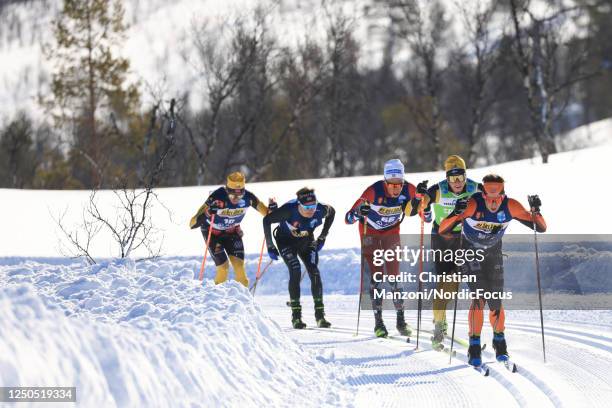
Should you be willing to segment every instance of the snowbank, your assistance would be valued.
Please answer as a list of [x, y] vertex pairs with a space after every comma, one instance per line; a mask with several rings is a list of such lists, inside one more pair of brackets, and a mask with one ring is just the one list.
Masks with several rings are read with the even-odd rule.
[[4, 386], [76, 386], [78, 402], [84, 406], [276, 406], [295, 406], [345, 405], [350, 403], [351, 391], [347, 385], [347, 372], [331, 364], [325, 364], [293, 342], [260, 310], [246, 289], [234, 282], [214, 287], [209, 281], [203, 288], [192, 278], [198, 268], [197, 261], [178, 261], [143, 262], [119, 262], [90, 267], [75, 263], [50, 265], [28, 261], [0, 267], [0, 332], [4, 333], [0, 342], [0, 383]]

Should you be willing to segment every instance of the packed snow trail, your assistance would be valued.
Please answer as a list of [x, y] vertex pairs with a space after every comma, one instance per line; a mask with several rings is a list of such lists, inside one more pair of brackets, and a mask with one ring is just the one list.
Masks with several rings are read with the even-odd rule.
[[[373, 337], [373, 313], [362, 310], [359, 336], [355, 337], [357, 296], [331, 296], [326, 299], [327, 318], [333, 325], [331, 329], [310, 329], [302, 331], [290, 329], [290, 314], [281, 296], [264, 296], [257, 299], [267, 314], [279, 323], [285, 332], [306, 349], [317, 353], [321, 361], [338, 364], [358, 370], [361, 374], [350, 379], [350, 384], [357, 387], [356, 405], [365, 407], [376, 405], [388, 407], [425, 404], [432, 406], [589, 406], [606, 407], [612, 399], [612, 338], [610, 326], [570, 323], [566, 321], [546, 320], [547, 364], [542, 362], [538, 311], [517, 312], [518, 319], [508, 310], [506, 335], [512, 360], [518, 365], [518, 372], [513, 374], [497, 363], [491, 345], [492, 334], [485, 328], [482, 339], [488, 346], [483, 353], [483, 359], [491, 369], [490, 377], [484, 377], [467, 365], [466, 348], [458, 343], [454, 345], [457, 355], [450, 364], [448, 354], [432, 351], [429, 339], [433, 328], [430, 311], [424, 312], [423, 325], [425, 329], [420, 338], [420, 349], [415, 351], [416, 335], [416, 312], [407, 311], [406, 316], [413, 329], [411, 343]], [[609, 319], [610, 311], [582, 312], [564, 313], [569, 320], [580, 320], [591, 313], [603, 316], [602, 320]], [[458, 311], [457, 336], [467, 340], [466, 311]], [[311, 327], [315, 327], [311, 310], [313, 304], [308, 297], [303, 297], [304, 321]], [[385, 321], [390, 333], [397, 339], [394, 311], [384, 311]]]

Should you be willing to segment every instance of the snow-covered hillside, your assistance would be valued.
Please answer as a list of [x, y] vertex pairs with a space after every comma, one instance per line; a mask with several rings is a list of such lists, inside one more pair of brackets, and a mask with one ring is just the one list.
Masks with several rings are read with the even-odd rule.
[[[598, 199], [605, 202], [611, 195], [602, 185], [601, 172], [612, 156], [612, 144], [608, 143], [594, 147], [551, 155], [549, 164], [542, 164], [539, 158], [529, 159], [469, 170], [467, 175], [477, 181], [492, 171], [506, 178], [506, 190], [509, 196], [517, 199], [525, 205], [527, 194], [539, 194], [543, 203], [542, 211], [548, 221], [548, 234], [598, 234], [609, 233], [609, 225], [601, 221], [601, 212], [577, 210], [576, 191], [582, 198], [586, 194], [599, 194]], [[85, 191], [44, 191], [0, 189], [0, 223], [7, 231], [19, 231], [19, 234], [3, 234], [0, 240], [0, 256], [60, 256], [58, 240], [62, 238], [55, 220], [66, 211], [64, 226], [76, 225], [82, 215], [82, 209], [90, 194]], [[295, 197], [295, 192], [305, 185], [314, 187], [320, 200], [333, 206], [338, 214], [326, 243], [327, 249], [354, 248], [359, 246], [356, 226], [345, 225], [343, 219], [345, 213], [368, 185], [382, 176], [359, 177], [275, 182], [247, 183], [247, 188], [263, 200], [273, 196], [281, 203]], [[163, 235], [163, 255], [176, 256], [190, 256], [203, 254], [203, 239], [200, 232], [188, 229], [189, 220], [216, 186], [158, 189], [160, 203], [154, 209], [154, 223]], [[261, 215], [250, 209], [243, 223], [245, 248], [248, 253], [258, 253], [263, 239]], [[102, 257], [118, 256], [110, 237], [101, 235], [91, 246], [92, 254]], [[430, 185], [444, 178], [442, 171], [424, 173], [406, 173], [407, 180], [416, 185], [420, 180], [429, 179]], [[402, 222], [402, 233], [419, 233], [417, 216]], [[597, 133], [602, 141], [611, 140], [612, 121], [608, 119]], [[103, 191], [97, 195], [110, 211], [114, 202], [112, 193]], [[510, 226], [509, 233], [530, 233], [527, 229], [518, 223]], [[405, 163], [408, 172], [411, 163]]]

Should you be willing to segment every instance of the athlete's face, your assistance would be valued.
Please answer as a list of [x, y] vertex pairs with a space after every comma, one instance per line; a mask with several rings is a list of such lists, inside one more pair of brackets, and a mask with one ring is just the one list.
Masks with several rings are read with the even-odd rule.
[[404, 183], [403, 179], [387, 179], [389, 180], [385, 180], [385, 184], [387, 192], [390, 196], [394, 198], [399, 197], [403, 187], [403, 183]]
[[308, 218], [312, 218], [314, 215], [316, 211], [317, 204], [315, 201], [314, 203], [304, 204], [300, 203], [298, 207], [298, 210], [303, 217]]
[[500, 207], [506, 195], [503, 192], [503, 184], [499, 183], [490, 182], [483, 185], [484, 188], [483, 195], [487, 209], [492, 212], [496, 212]]
[[228, 193], [228, 197], [230, 202], [235, 205], [239, 203], [243, 198], [245, 193], [245, 189], [232, 189], [228, 187], [226, 187], [227, 193]]
[[447, 179], [452, 191], [457, 194], [463, 191], [464, 187], [465, 187], [466, 181], [465, 175], [459, 175], [455, 176], [448, 176]]
[[492, 197], [486, 196], [485, 199], [485, 203], [488, 210], [492, 212], [496, 212], [499, 209], [504, 198], [504, 195], [501, 195], [496, 197]]

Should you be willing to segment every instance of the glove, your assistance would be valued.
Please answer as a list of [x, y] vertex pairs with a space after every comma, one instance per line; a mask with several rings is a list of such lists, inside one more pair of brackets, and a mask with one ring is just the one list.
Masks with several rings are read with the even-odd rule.
[[278, 209], [278, 203], [273, 199], [269, 199], [268, 209], [270, 213], [271, 212], [277, 209]]
[[359, 217], [367, 217], [370, 211], [370, 209], [371, 207], [369, 202], [368, 201], [364, 201], [357, 209], [356, 211], [356, 215]]
[[467, 207], [467, 200], [462, 198], [457, 200], [453, 211], [450, 215], [459, 215], [463, 213]]
[[214, 201], [208, 206], [208, 210], [207, 210], [210, 215], [216, 214], [222, 207], [220, 202], [218, 201]]
[[318, 252], [322, 249], [325, 243], [325, 237], [319, 236], [318, 239], [312, 242], [312, 247]]
[[428, 186], [427, 188], [428, 180], [424, 180], [417, 185], [416, 189], [417, 197], [427, 195], [428, 191]]
[[429, 206], [424, 210], [423, 215], [424, 222], [429, 223], [432, 221], [432, 216], [431, 207]]
[[269, 246], [268, 247], [268, 254], [270, 258], [271, 259], [275, 261], [279, 259], [279, 253], [275, 246], [271, 245]]
[[539, 214], [540, 212], [540, 207], [542, 204], [540, 199], [538, 195], [529, 195], [528, 198], [528, 202], [532, 212]]

